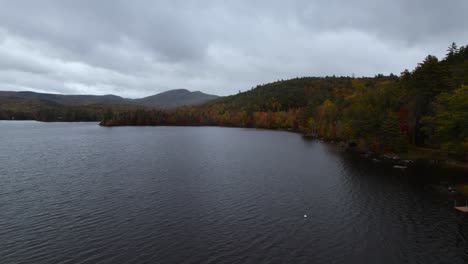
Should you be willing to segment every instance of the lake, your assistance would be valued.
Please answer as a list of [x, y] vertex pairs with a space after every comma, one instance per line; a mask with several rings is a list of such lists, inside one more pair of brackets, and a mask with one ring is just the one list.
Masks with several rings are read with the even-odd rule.
[[0, 121], [0, 263], [364, 263], [468, 263], [468, 217], [455, 213], [452, 198], [438, 189], [438, 185], [468, 182], [462, 172], [433, 168], [419, 167], [401, 171], [382, 164], [375, 164], [354, 154], [342, 152], [334, 145], [308, 140], [297, 134], [287, 132], [234, 128], [200, 127], [127, 127], [105, 128], [93, 123], [49, 123]]

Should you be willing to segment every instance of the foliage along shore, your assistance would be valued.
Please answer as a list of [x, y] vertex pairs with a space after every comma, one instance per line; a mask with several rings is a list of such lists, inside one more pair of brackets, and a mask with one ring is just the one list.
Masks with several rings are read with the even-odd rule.
[[236, 95], [221, 98], [197, 107], [181, 107], [171, 111], [142, 109], [131, 111], [106, 111], [100, 124], [104, 126], [212, 126], [245, 127], [290, 130], [329, 140], [347, 142], [361, 152], [386, 153], [407, 153], [409, 149], [424, 148], [440, 150], [444, 157], [464, 162], [468, 160], [468, 46], [457, 47], [454, 42], [448, 49], [446, 57], [441, 60], [434, 56], [429, 55], [411, 71], [405, 70], [398, 76], [392, 74], [388, 76], [379, 74], [372, 78], [336, 77], [310, 77], [298, 78], [261, 85]]

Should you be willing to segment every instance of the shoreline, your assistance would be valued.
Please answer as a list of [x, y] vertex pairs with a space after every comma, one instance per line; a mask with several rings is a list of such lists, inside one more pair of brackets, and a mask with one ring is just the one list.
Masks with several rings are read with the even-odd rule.
[[[374, 158], [397, 166], [400, 165], [405, 165], [407, 166], [414, 162], [454, 169], [460, 169], [468, 172], [468, 162], [457, 161], [449, 158], [438, 149], [431, 149], [415, 146], [410, 146], [408, 152], [398, 153], [388, 153], [362, 152], [358, 151], [355, 147], [351, 147], [349, 142], [337, 139], [329, 140], [315, 136], [309, 135], [296, 129], [291, 128], [289, 129], [283, 129], [279, 128], [277, 129], [256, 127], [234, 126], [212, 125], [150, 125], [141, 127], [156, 127], [160, 126], [177, 127], [213, 127], [236, 128], [261, 129], [265, 130], [290, 132], [301, 135], [303, 137], [312, 140], [316, 140], [332, 144], [339, 146], [345, 150], [363, 156], [368, 156], [368, 158]], [[103, 125], [101, 121], [98, 126], [105, 127], [140, 127], [137, 125]]]
[[385, 161], [387, 163], [391, 163], [396, 166], [400, 165], [405, 166], [409, 165], [414, 162], [441, 167], [468, 171], [468, 162], [459, 161], [449, 158], [438, 149], [432, 149], [414, 146], [410, 146], [408, 152], [398, 153], [387, 153], [365, 152], [359, 151], [348, 142], [338, 139], [329, 140], [302, 132], [300, 130], [291, 128], [287, 129], [281, 128], [276, 129], [256, 127], [236, 126], [210, 125], [149, 125], [145, 126], [135, 125], [106, 125], [102, 124], [102, 121], [52, 121], [30, 120], [0, 120], [1, 121], [32, 121], [44, 123], [98, 123], [98, 126], [110, 128], [115, 127], [158, 127], [162, 126], [173, 127], [212, 127], [235, 128], [260, 129], [264, 130], [289, 132], [301, 135], [303, 137], [312, 140], [316, 140], [338, 146], [344, 150], [369, 159], [376, 159], [375, 162]]

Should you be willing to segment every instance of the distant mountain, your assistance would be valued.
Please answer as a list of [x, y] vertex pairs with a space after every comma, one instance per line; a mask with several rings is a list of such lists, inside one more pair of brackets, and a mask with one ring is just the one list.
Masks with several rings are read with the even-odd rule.
[[192, 92], [182, 89], [168, 91], [148, 97], [137, 99], [133, 99], [125, 98], [114, 95], [69, 95], [42, 93], [27, 91], [18, 92], [6, 91], [0, 91], [0, 120], [11, 119], [31, 120], [54, 121], [98, 121], [102, 119], [103, 113], [109, 109], [116, 111], [135, 110], [139, 108], [162, 108], [167, 109], [182, 106], [192, 106], [202, 104], [218, 98], [218, 96], [207, 94], [198, 91]]
[[130, 99], [126, 99], [118, 96], [112, 95], [104, 95], [100, 96], [94, 95], [66, 95], [58, 94], [40, 93], [27, 91], [13, 92], [4, 92], [0, 91], [0, 97], [11, 97], [29, 99], [35, 99], [53, 102], [63, 105], [72, 106], [77, 106], [98, 104], [102, 104], [106, 105], [111, 104], [128, 104]]
[[133, 102], [139, 105], [143, 105], [148, 107], [152, 107], [157, 106], [163, 108], [172, 108], [180, 106], [190, 106], [199, 105], [210, 101], [218, 98], [218, 96], [207, 94], [197, 91], [191, 92], [185, 89], [177, 89], [168, 91], [144, 98], [138, 99], [133, 100]]
[[49, 103], [51, 102], [65, 106], [76, 106], [99, 105], [137, 105], [154, 108], [172, 108], [185, 105], [189, 106], [198, 105], [218, 98], [218, 96], [203, 93], [198, 91], [192, 92], [185, 89], [177, 89], [175, 90], [171, 90], [151, 96], [138, 99], [130, 99], [121, 97], [114, 95], [104, 95], [100, 96], [96, 95], [67, 95], [57, 94], [39, 93], [27, 91], [16, 92], [0, 91], [0, 102], [6, 98], [16, 98], [17, 101], [21, 99], [38, 100]]

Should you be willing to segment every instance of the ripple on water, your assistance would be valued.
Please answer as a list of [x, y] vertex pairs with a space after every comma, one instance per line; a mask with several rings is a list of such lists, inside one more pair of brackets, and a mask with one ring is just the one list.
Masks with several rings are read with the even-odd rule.
[[293, 133], [245, 129], [176, 127], [104, 128], [91, 124], [40, 123], [34, 122], [16, 123], [0, 122], [0, 227], [0, 258], [3, 263], [273, 263], [357, 263], [365, 261], [383, 263], [468, 263], [468, 221], [453, 212], [451, 200], [427, 187], [440, 181], [445, 172], [440, 170], [411, 170], [400, 172], [339, 152], [333, 146], [305, 140]]

